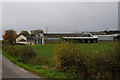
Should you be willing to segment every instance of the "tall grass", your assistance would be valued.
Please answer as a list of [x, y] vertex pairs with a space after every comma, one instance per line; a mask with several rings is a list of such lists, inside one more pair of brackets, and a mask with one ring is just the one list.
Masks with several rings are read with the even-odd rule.
[[6, 52], [8, 54], [12, 56], [17, 59], [18, 62], [20, 62], [28, 64], [41, 64], [38, 62], [40, 62], [38, 58], [37, 58], [35, 53], [31, 47], [30, 46], [18, 45], [13, 45], [3, 44], [2, 46], [2, 50]]

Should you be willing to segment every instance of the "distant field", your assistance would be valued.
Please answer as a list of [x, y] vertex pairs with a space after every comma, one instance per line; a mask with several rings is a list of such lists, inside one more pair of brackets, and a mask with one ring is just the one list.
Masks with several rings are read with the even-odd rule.
[[[91, 43], [89, 44], [76, 44], [76, 46], [80, 47], [81, 52], [85, 54], [100, 53], [103, 55], [107, 54], [108, 56], [109, 52], [112, 52], [113, 50], [112, 44], [113, 46], [113, 44], [116, 45], [119, 43]], [[54, 53], [53, 52], [53, 51], [56, 46], [56, 44], [47, 44], [43, 45], [31, 45], [31, 46], [37, 55], [39, 57], [43, 57], [41, 56], [48, 58], [52, 57]]]
[[37, 55], [38, 57], [42, 57], [43, 56], [49, 58], [53, 56], [53, 49], [55, 46], [55, 44], [47, 44], [43, 45], [33, 45], [31, 46]]

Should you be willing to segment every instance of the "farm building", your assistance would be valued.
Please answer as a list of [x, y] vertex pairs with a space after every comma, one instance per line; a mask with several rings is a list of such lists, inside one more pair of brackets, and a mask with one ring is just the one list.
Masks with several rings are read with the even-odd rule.
[[71, 40], [76, 43], [97, 43], [98, 42], [98, 38], [96, 37], [63, 37], [62, 39], [66, 40], [67, 42]]
[[115, 42], [114, 39], [115, 39], [114, 36], [110, 35], [94, 35], [90, 37], [63, 37], [64, 40], [68, 41], [72, 40], [73, 42], [82, 43], [94, 43], [107, 42]]
[[120, 34], [112, 34], [112, 35], [114, 38], [114, 42], [120, 42]]
[[88, 34], [91, 36], [87, 36], [81, 37], [83, 36], [79, 37], [61, 37], [65, 40], [68, 41], [72, 40], [73, 42], [82, 43], [94, 43], [107, 42], [115, 42], [119, 41], [118, 36], [118, 34], [105, 35], [107, 34], [103, 32], [90, 32], [88, 33], [82, 33], [84, 34]]
[[93, 35], [93, 36], [98, 38], [98, 39], [99, 44], [101, 42], [113, 42], [114, 38], [112, 35]]
[[101, 32], [102, 33], [97, 32], [85, 33], [76, 33], [78, 34], [74, 33], [44, 33], [43, 30], [32, 30], [31, 33], [31, 35], [27, 36], [20, 35], [16, 40], [16, 43], [27, 44], [31, 45], [42, 44], [55, 44], [61, 42], [61, 39], [68, 41], [72, 40], [73, 42], [80, 43], [91, 43], [106, 42], [111, 42], [120, 41], [118, 40], [118, 36], [117, 34], [107, 35], [105, 33]]
[[31, 33], [31, 35], [27, 36], [20, 35], [17, 39], [16, 37], [16, 43], [25, 44], [33, 45], [38, 44], [44, 44], [44, 38], [43, 31], [41, 30], [32, 30]]
[[16, 39], [16, 43], [24, 44], [28, 44], [27, 41], [27, 37], [26, 37], [22, 35], [21, 35], [17, 38]]
[[65, 37], [88, 37], [92, 36], [88, 34], [84, 34], [78, 33], [79, 34], [71, 33], [65, 33], [67, 34], [63, 33], [65, 34], [61, 33], [47, 33], [49, 34], [44, 34], [45, 40], [45, 44], [51, 44], [58, 43], [62, 40], [60, 39], [68, 40], [63, 38]]
[[104, 32], [88, 32], [91, 33], [93, 35], [106, 35], [106, 33]]

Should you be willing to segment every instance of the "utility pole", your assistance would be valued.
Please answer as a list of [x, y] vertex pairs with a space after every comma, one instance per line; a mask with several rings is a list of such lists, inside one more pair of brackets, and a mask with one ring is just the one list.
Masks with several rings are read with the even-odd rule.
[[48, 28], [46, 26], [46, 33], [48, 33]]

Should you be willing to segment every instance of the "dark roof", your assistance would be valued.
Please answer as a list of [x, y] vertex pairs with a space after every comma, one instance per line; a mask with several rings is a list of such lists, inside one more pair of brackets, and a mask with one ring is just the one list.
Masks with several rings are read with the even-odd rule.
[[27, 36], [27, 38], [28, 42], [30, 40], [34, 40], [35, 38], [35, 36]]
[[31, 34], [35, 34], [44, 33], [43, 30], [31, 30]]
[[93, 35], [106, 35], [106, 33], [104, 32], [89, 32]]
[[64, 37], [92, 37], [88, 34], [82, 34], [78, 33], [80, 34], [70, 33], [66, 34], [58, 33], [45, 33], [44, 36], [47, 37], [57, 38]]
[[18, 41], [22, 42], [26, 42], [26, 40], [22, 39]]

